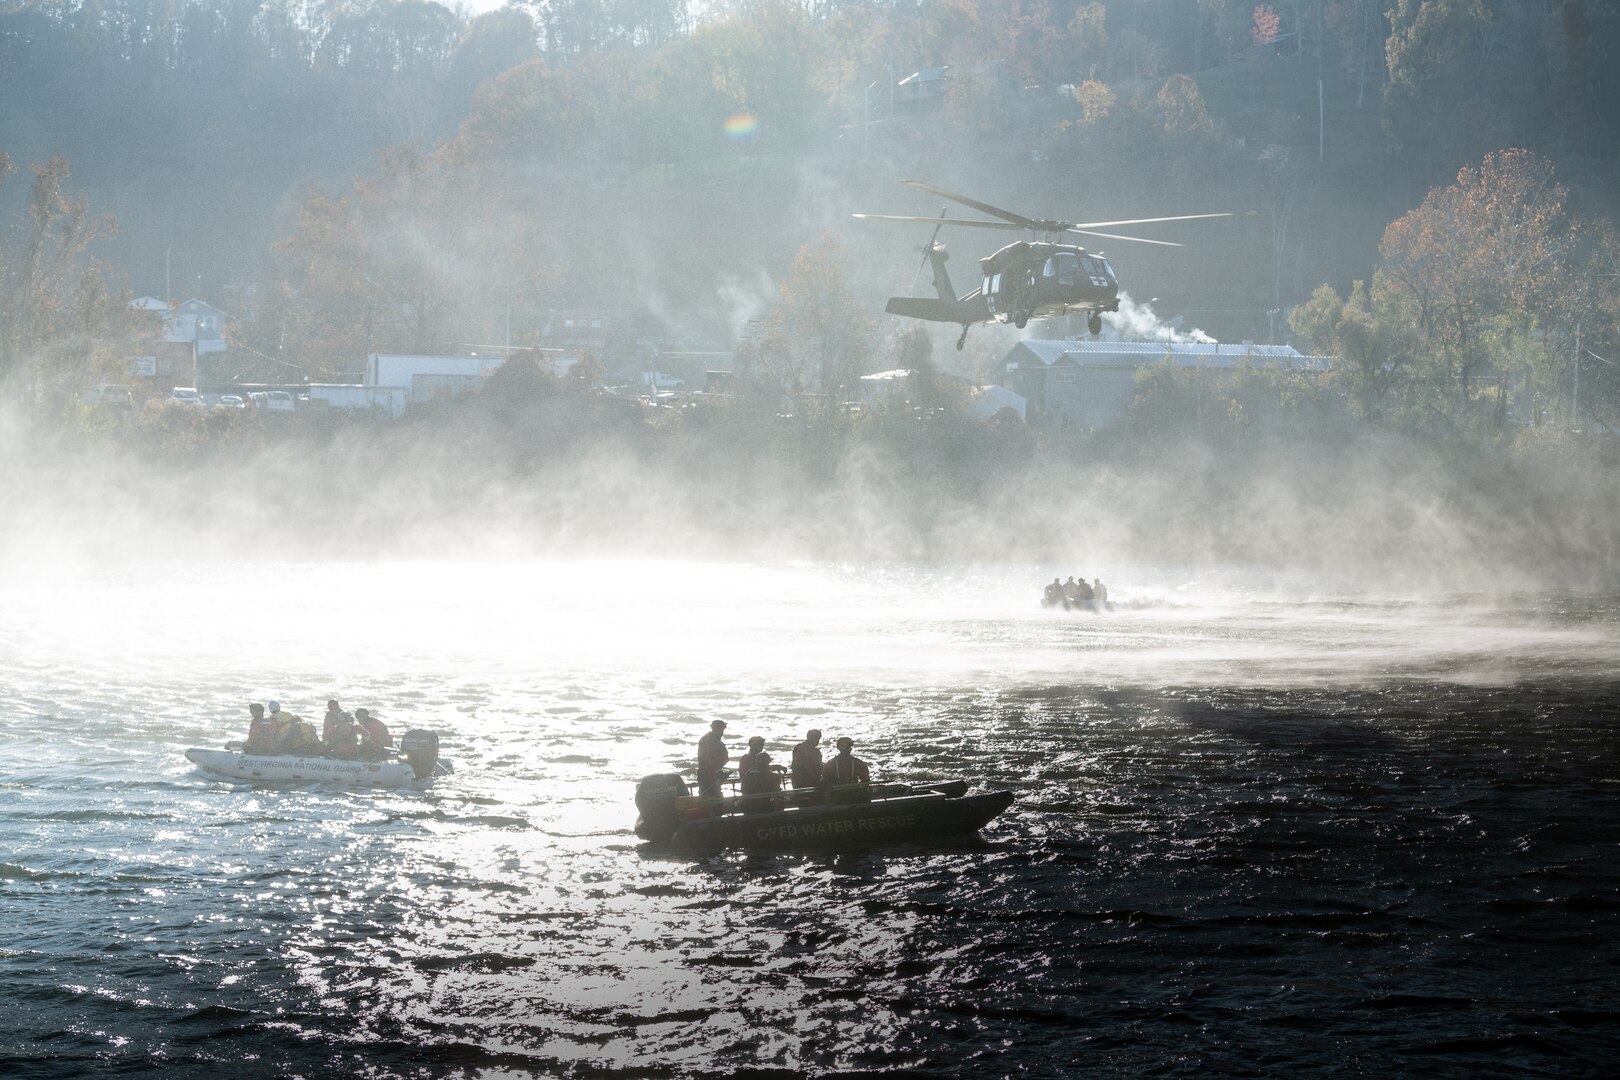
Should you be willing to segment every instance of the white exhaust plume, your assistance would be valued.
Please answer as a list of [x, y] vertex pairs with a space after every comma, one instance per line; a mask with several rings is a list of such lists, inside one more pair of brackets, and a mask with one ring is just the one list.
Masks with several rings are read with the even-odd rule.
[[1179, 327], [1179, 319], [1167, 321], [1161, 319], [1152, 311], [1151, 302], [1139, 304], [1133, 301], [1127, 293], [1121, 291], [1119, 295], [1119, 311], [1112, 313], [1104, 313], [1101, 320], [1123, 341], [1141, 341], [1186, 344], [1215, 344], [1216, 340], [1198, 328], [1183, 332]]

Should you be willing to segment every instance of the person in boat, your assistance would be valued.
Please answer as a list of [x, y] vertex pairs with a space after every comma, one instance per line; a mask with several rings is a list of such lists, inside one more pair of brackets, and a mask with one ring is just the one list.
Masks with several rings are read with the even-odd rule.
[[1079, 579], [1076, 586], [1076, 599], [1082, 602], [1089, 602], [1095, 600], [1093, 588], [1087, 582], [1082, 575]]
[[739, 758], [740, 789], [743, 796], [757, 796], [743, 799], [742, 806], [745, 813], [756, 813], [771, 809], [771, 800], [767, 797], [781, 789], [780, 767], [772, 765], [770, 756], [764, 747], [765, 740], [760, 736], [754, 736], [748, 740], [748, 752]]
[[272, 725], [273, 741], [279, 743], [282, 734], [291, 727], [301, 722], [301, 718], [291, 712], [283, 710], [279, 701], [272, 699], [267, 704], [269, 719]]
[[823, 766], [822, 752], [819, 745], [823, 733], [818, 729], [810, 729], [805, 740], [795, 746], [792, 753], [790, 781], [794, 789], [816, 787], [821, 781]]
[[726, 724], [722, 719], [711, 722], [711, 730], [700, 738], [698, 745], [698, 762], [697, 766], [698, 794], [704, 796], [719, 796], [721, 792], [721, 775], [729, 759], [729, 753], [723, 741]]
[[322, 740], [326, 756], [342, 759], [353, 759], [359, 756], [359, 738], [360, 732], [352, 716], [340, 710], [336, 717], [328, 716], [325, 736]]
[[1062, 582], [1059, 578], [1054, 577], [1053, 581], [1043, 589], [1043, 603], [1048, 606], [1060, 603], [1064, 598]]
[[853, 742], [849, 736], [837, 738], [836, 744], [838, 753], [826, 762], [823, 771], [823, 784], [828, 789], [829, 802], [860, 802], [870, 799], [870, 792], [850, 790], [855, 785], [870, 786], [870, 774], [867, 764], [852, 754]]
[[288, 719], [283, 722], [277, 735], [276, 750], [278, 754], [297, 756], [312, 756], [322, 754], [322, 744], [312, 724], [288, 713], [281, 714]]
[[393, 737], [381, 720], [371, 714], [364, 708], [357, 708], [354, 715], [355, 725], [359, 729], [360, 741], [360, 753], [362, 757], [375, 760], [385, 759], [394, 744]]
[[255, 754], [276, 754], [276, 722], [266, 714], [265, 706], [256, 702], [250, 704], [250, 726], [247, 738], [242, 749], [244, 753]]
[[1077, 584], [1072, 574], [1062, 586], [1063, 597], [1069, 600], [1073, 600], [1078, 598]]
[[354, 718], [340, 708], [339, 703], [336, 699], [330, 699], [327, 703], [327, 708], [323, 721], [321, 736], [323, 742], [330, 744], [335, 726], [345, 721], [352, 723]]
[[1099, 606], [1106, 606], [1108, 598], [1108, 591], [1106, 585], [1100, 581], [1100, 577], [1093, 580], [1092, 589], [1095, 599]]

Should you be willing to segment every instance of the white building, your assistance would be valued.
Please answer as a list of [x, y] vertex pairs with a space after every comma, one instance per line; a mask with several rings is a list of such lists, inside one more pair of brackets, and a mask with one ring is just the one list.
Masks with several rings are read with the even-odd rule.
[[[365, 386], [403, 388], [412, 402], [425, 401], [441, 393], [447, 382], [443, 377], [470, 377], [473, 385], [487, 377], [505, 362], [504, 354], [478, 355], [428, 355], [372, 353], [368, 356], [364, 378]], [[419, 377], [430, 377], [421, 380], [423, 393], [417, 394]]]
[[1025, 340], [1013, 348], [1006, 358], [1005, 386], [1024, 395], [1030, 406], [1057, 423], [1088, 428], [1104, 427], [1128, 410], [1134, 397], [1136, 372], [1147, 364], [1170, 364], [1181, 368], [1230, 372], [1243, 366], [1283, 368], [1317, 372], [1327, 370], [1329, 358], [1303, 355], [1290, 346], [1244, 344], [1037, 340]]
[[231, 318], [228, 314], [194, 297], [176, 306], [154, 297], [140, 297], [130, 302], [130, 308], [157, 313], [161, 320], [163, 341], [194, 344], [197, 355], [225, 352], [227, 346], [225, 328]]

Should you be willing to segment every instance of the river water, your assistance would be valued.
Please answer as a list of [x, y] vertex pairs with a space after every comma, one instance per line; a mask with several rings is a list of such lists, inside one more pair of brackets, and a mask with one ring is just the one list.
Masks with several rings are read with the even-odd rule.
[[[1620, 740], [1616, 737], [1620, 604], [1608, 597], [1312, 596], [1252, 573], [1214, 578], [1144, 570], [1111, 583], [1118, 610], [1108, 616], [1041, 611], [1034, 598], [1053, 570], [561, 562], [533, 564], [151, 564], [120, 570], [45, 572], [0, 583], [0, 924], [0, 1076], [209, 1076], [816, 1075], [881, 1072], [950, 1076], [1611, 1076], [1620, 1066]], [[636, 778], [692, 764], [696, 738], [719, 716], [735, 749], [757, 732], [781, 761], [808, 726], [851, 737], [879, 780], [963, 776], [1018, 798], [974, 843], [844, 854], [671, 858], [645, 852], [630, 831]], [[332, 696], [403, 727], [435, 728], [457, 773], [423, 792], [257, 787], [205, 777], [182, 754], [244, 733], [247, 701], [274, 697], [313, 720]]]

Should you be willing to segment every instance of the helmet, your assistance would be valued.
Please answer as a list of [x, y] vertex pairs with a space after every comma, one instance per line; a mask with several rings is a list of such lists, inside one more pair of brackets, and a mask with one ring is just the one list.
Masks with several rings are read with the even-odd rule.
[[270, 712], [277, 712], [280, 710], [281, 706], [278, 700], [270, 699], [267, 703], [267, 707]]

